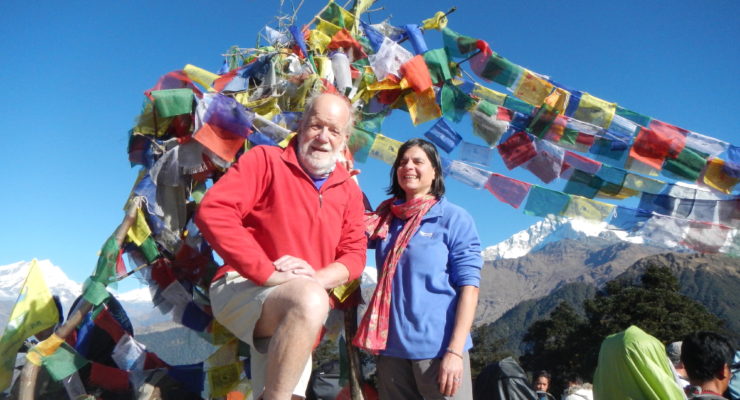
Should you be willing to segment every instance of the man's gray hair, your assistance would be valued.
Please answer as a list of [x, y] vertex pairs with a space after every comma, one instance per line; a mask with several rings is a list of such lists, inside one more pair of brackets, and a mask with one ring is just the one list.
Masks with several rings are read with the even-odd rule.
[[354, 125], [356, 114], [351, 102], [344, 96], [334, 93], [322, 92], [324, 93], [315, 93], [309, 96], [306, 100], [304, 110], [299, 127], [300, 132], [308, 121], [308, 117], [312, 112], [316, 99], [324, 95], [330, 95], [339, 98], [347, 108], [349, 117], [346, 125], [343, 131], [348, 137], [351, 135], [351, 130]]

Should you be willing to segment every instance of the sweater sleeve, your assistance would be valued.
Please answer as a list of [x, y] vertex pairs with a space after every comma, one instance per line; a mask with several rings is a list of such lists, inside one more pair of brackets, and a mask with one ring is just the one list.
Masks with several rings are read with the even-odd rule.
[[472, 216], [461, 208], [457, 208], [452, 221], [450, 221], [451, 231], [449, 247], [449, 259], [451, 274], [451, 280], [455, 287], [466, 286], [472, 286], [479, 287], [480, 281], [480, 273], [483, 263], [480, 245], [480, 240]]
[[274, 271], [274, 266], [254, 237], [244, 225], [243, 221], [269, 184], [270, 176], [269, 166], [265, 150], [258, 146], [243, 155], [207, 192], [200, 205], [195, 217], [195, 222], [203, 236], [225, 262], [243, 276], [262, 286]]
[[336, 261], [341, 263], [346, 266], [349, 272], [349, 280], [353, 280], [360, 277], [365, 266], [366, 257], [367, 241], [364, 225], [364, 209], [362, 192], [354, 181], [347, 183], [351, 186], [349, 202], [345, 212], [342, 229], [342, 235], [337, 248], [336, 257]]

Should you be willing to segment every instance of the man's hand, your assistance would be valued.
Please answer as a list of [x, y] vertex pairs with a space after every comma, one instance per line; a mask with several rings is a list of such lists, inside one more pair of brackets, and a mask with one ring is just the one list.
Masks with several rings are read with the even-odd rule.
[[281, 257], [277, 260], [273, 262], [275, 267], [276, 271], [283, 272], [287, 272], [296, 275], [300, 275], [312, 277], [315, 273], [313, 267], [304, 260], [290, 255], [286, 255]]

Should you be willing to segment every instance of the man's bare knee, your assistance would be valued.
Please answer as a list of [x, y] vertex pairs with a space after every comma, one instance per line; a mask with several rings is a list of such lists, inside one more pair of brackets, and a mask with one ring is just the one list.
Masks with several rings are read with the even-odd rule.
[[303, 324], [322, 324], [329, 312], [329, 301], [327, 292], [316, 282], [306, 279], [297, 279], [278, 286], [269, 296], [264, 303], [261, 317], [255, 328], [254, 337], [271, 337], [275, 330], [287, 318], [296, 319]]

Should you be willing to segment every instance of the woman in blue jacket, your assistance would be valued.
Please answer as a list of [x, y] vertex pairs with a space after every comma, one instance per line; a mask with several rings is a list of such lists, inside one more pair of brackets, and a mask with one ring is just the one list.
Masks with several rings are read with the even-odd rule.
[[378, 285], [354, 341], [356, 345], [379, 355], [377, 362], [379, 395], [381, 399], [473, 399], [468, 352], [472, 345], [470, 330], [477, 306], [481, 265], [480, 242], [473, 219], [464, 209], [449, 202], [444, 196], [445, 191], [440, 158], [433, 144], [422, 139], [411, 139], [401, 146], [391, 171], [391, 184], [387, 192], [394, 197], [385, 201], [367, 218], [370, 247], [376, 248], [376, 264], [379, 269]]

